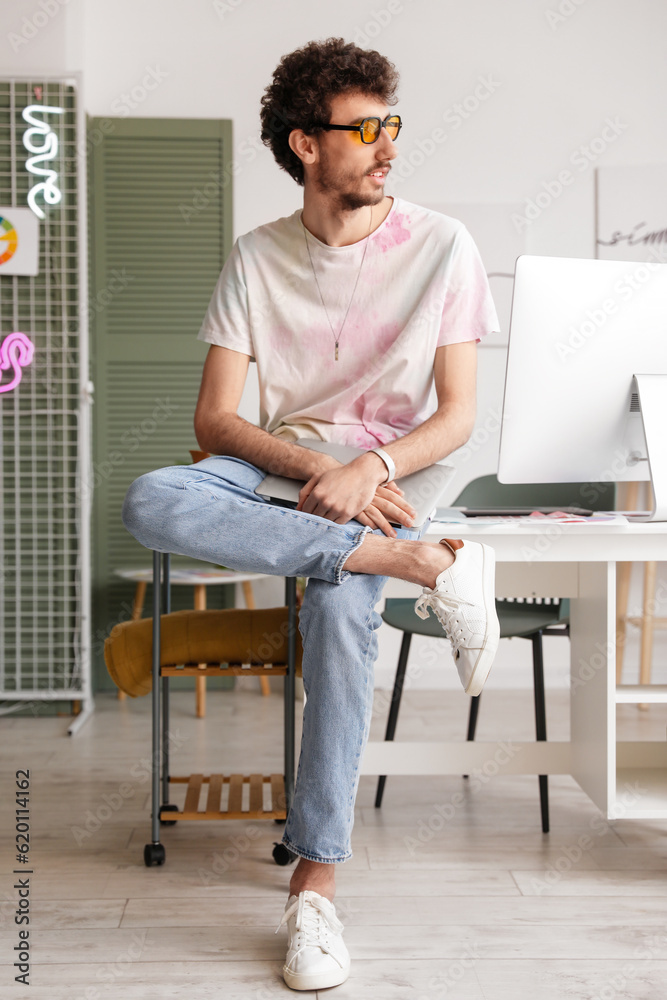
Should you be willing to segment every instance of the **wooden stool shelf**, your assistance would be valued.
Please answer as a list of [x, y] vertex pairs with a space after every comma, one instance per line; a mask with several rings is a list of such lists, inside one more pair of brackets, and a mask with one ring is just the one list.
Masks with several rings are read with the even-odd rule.
[[[200, 774], [193, 774], [186, 777], [169, 777], [169, 784], [188, 783], [183, 811], [170, 810], [160, 810], [160, 820], [165, 821], [264, 819], [285, 820], [287, 815], [284, 779], [282, 774], [272, 774], [268, 776], [253, 774], [246, 776], [239, 774], [212, 774], [208, 776]], [[270, 786], [270, 809], [264, 809], [264, 784]], [[198, 808], [204, 784], [209, 784], [204, 809]], [[243, 809], [243, 785], [249, 785], [248, 807]], [[227, 808], [222, 808], [223, 788], [228, 784]]]
[[231, 676], [258, 676], [266, 678], [273, 676], [284, 676], [287, 671], [286, 665], [268, 666], [252, 666], [213, 664], [188, 664], [181, 666], [165, 666], [160, 668], [160, 676], [196, 676], [210, 677]]

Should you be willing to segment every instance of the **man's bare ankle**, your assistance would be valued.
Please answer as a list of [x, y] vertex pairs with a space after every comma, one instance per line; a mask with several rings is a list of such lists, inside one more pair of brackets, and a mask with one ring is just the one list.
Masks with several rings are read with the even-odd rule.
[[299, 895], [301, 891], [311, 890], [333, 901], [335, 894], [335, 874], [331, 871], [332, 865], [307, 861], [307, 859], [301, 859], [292, 875], [289, 888], [290, 895]]
[[351, 572], [356, 572], [385, 575], [432, 588], [438, 575], [454, 562], [454, 554], [448, 546], [423, 540], [393, 539], [367, 534], [360, 546], [349, 555], [345, 563], [345, 569]]
[[303, 884], [299, 884], [294, 886], [290, 882], [289, 893], [290, 896], [297, 896], [304, 891], [311, 891], [328, 899], [333, 903], [335, 895], [335, 884], [324, 885], [307, 881]]
[[433, 589], [436, 585], [437, 578], [444, 570], [449, 568], [455, 560], [455, 555], [449, 546], [436, 543], [423, 545], [422, 552], [424, 576], [422, 582], [424, 586]]

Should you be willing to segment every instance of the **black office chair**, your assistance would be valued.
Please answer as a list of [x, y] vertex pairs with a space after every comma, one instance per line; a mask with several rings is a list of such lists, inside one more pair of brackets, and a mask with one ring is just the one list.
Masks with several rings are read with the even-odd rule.
[[[500, 484], [494, 474], [474, 480], [460, 494], [454, 505], [461, 507], [504, 506], [551, 507], [578, 506], [594, 510], [614, 510], [616, 497], [615, 484], [606, 483], [586, 484]], [[569, 635], [569, 601], [548, 599], [530, 602], [497, 599], [496, 604], [501, 638], [526, 638], [532, 642], [536, 740], [543, 741], [547, 739], [542, 635]], [[416, 634], [446, 639], [441, 626], [433, 616], [423, 621], [414, 613], [414, 599], [386, 599], [382, 618], [388, 624], [401, 630], [403, 634], [385, 737], [386, 742], [394, 739], [412, 636]], [[548, 775], [538, 775], [542, 829], [547, 834], [549, 829]], [[481, 695], [471, 698], [468, 722], [467, 740], [474, 740]], [[379, 776], [374, 807], [381, 807], [387, 776]]]

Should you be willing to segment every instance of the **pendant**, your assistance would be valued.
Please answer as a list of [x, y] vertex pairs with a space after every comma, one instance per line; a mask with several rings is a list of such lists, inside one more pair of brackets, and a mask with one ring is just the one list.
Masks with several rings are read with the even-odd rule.
[[335, 345], [335, 361], [339, 360], [338, 359], [338, 342], [336, 342]]

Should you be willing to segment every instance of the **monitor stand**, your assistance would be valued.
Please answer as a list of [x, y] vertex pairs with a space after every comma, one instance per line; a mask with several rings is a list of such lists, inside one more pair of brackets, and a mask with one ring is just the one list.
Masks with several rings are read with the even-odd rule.
[[646, 445], [646, 452], [653, 497], [653, 511], [646, 515], [633, 517], [632, 521], [667, 521], [667, 448], [665, 444], [665, 429], [667, 425], [667, 374], [634, 374], [633, 380], [639, 400], [642, 422]]

